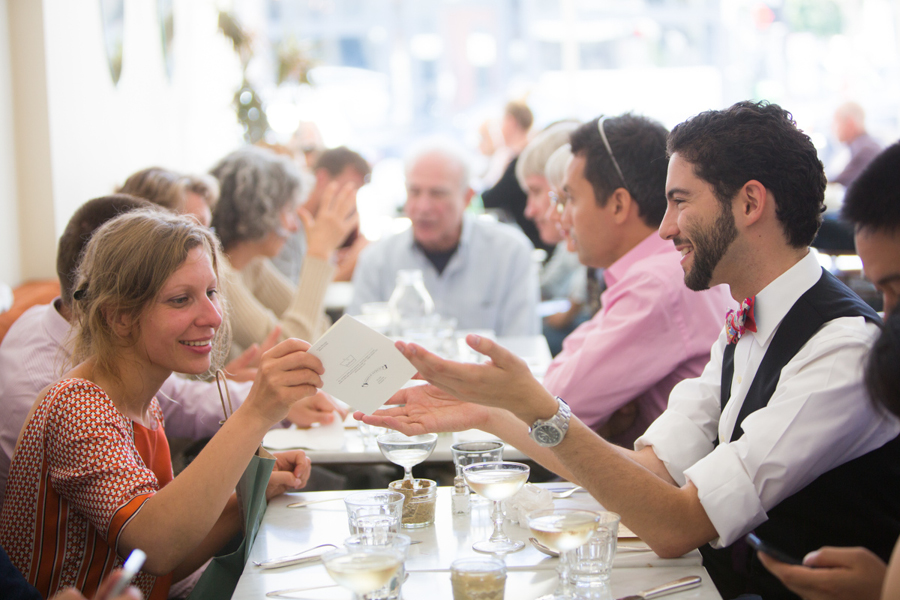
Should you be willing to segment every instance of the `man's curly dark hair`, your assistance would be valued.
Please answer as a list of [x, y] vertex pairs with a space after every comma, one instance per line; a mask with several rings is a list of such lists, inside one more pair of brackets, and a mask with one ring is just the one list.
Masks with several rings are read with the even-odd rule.
[[822, 221], [826, 180], [823, 166], [809, 137], [798, 128], [791, 114], [775, 103], [743, 101], [723, 110], [706, 111], [676, 126], [669, 135], [667, 149], [669, 156], [676, 153], [692, 165], [695, 175], [710, 184], [718, 200], [729, 208], [736, 193], [750, 180], [758, 180], [774, 195], [777, 216], [792, 247], [801, 248], [811, 244]]
[[854, 225], [856, 229], [896, 232], [900, 230], [900, 143], [895, 143], [880, 153], [850, 186], [844, 198], [841, 214], [842, 218]]

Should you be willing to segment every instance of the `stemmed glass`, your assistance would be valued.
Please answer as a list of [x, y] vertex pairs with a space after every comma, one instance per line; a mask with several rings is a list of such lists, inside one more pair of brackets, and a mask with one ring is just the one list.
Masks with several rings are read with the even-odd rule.
[[322, 561], [328, 573], [337, 584], [353, 592], [355, 600], [365, 600], [367, 595], [386, 586], [397, 574], [403, 562], [402, 554], [396, 549], [386, 546], [362, 546], [354, 549], [340, 549], [329, 552], [322, 556]]
[[479, 552], [495, 554], [505, 554], [521, 550], [524, 546], [523, 542], [510, 540], [503, 530], [503, 516], [501, 506], [501, 501], [514, 495], [525, 485], [531, 469], [525, 464], [510, 462], [487, 462], [469, 465], [463, 468], [463, 475], [469, 487], [478, 494], [494, 502], [492, 517], [494, 525], [493, 532], [489, 539], [473, 544], [473, 549]]
[[379, 448], [387, 460], [404, 468], [404, 482], [409, 482], [409, 487], [413, 488], [412, 467], [426, 460], [434, 450], [438, 435], [431, 433], [412, 436], [407, 436], [398, 432], [381, 434], [376, 439]]
[[560, 581], [553, 595], [542, 597], [542, 600], [564, 600], [570, 598], [567, 581], [571, 554], [574, 550], [587, 543], [597, 528], [599, 514], [590, 511], [570, 508], [548, 508], [529, 513], [527, 517], [528, 526], [535, 538], [542, 544], [559, 553], [559, 561], [557, 569]]

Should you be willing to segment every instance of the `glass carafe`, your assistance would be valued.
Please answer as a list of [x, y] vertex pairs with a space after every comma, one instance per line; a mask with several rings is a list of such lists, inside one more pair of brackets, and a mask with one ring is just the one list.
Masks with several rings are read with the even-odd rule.
[[416, 338], [428, 337], [433, 326], [434, 303], [424, 284], [422, 270], [401, 270], [397, 273], [396, 286], [388, 302], [392, 323], [392, 334], [399, 337]]

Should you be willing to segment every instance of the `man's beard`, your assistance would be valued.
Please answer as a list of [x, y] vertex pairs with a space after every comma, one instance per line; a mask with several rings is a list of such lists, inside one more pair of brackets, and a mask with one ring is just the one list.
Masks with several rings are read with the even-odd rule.
[[[687, 287], [694, 291], [700, 291], [708, 289], [712, 280], [713, 272], [732, 243], [738, 235], [733, 215], [730, 210], [720, 205], [721, 209], [713, 226], [705, 231], [689, 232], [693, 248], [693, 266], [685, 273], [684, 280]], [[680, 242], [676, 237], [675, 244], [679, 246]]]

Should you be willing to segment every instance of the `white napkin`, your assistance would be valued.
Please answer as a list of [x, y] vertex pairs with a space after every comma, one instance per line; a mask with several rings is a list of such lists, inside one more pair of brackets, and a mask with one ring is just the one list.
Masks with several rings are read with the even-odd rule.
[[504, 512], [507, 518], [523, 526], [527, 526], [527, 515], [532, 512], [541, 509], [551, 507], [553, 503], [552, 493], [547, 489], [541, 488], [532, 484], [526, 484], [517, 494], [503, 501], [502, 506]]
[[330, 425], [316, 425], [307, 429], [298, 429], [295, 425], [285, 429], [272, 429], [263, 437], [263, 446], [271, 450], [285, 450], [298, 448], [307, 450], [328, 451], [342, 450], [344, 443], [344, 426], [339, 414], [335, 412], [335, 419]]

